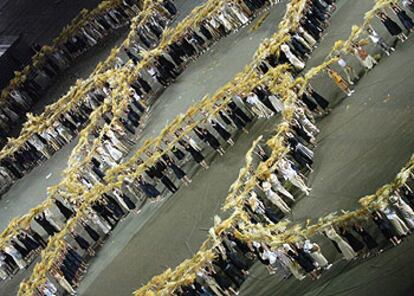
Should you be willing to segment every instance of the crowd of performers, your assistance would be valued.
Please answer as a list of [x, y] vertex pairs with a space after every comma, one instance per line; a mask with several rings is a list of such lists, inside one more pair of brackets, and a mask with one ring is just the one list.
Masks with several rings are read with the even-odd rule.
[[[147, 199], [154, 201], [177, 192], [181, 184], [191, 184], [190, 169], [197, 165], [208, 169], [207, 155], [213, 153], [224, 154], [226, 146], [235, 144], [233, 140], [239, 132], [247, 132], [252, 123], [261, 118], [267, 119], [283, 111], [283, 104], [280, 97], [263, 85], [259, 85], [250, 92], [233, 96], [226, 108], [221, 110], [217, 116], [208, 116], [206, 122], [197, 126], [142, 174], [136, 178], [125, 177], [122, 187], [103, 194], [89, 209], [89, 215], [64, 239], [65, 248], [49, 272], [47, 282], [36, 290], [39, 295], [58, 295], [62, 289], [74, 295], [79, 282], [86, 271], [88, 259], [117, 225], [131, 212], [139, 212], [139, 203]], [[102, 145], [90, 163], [79, 172], [78, 178], [88, 189], [105, 180], [105, 170], [120, 163], [134, 143], [133, 139], [142, 118], [147, 111], [149, 98], [157, 93], [156, 88], [168, 86], [183, 70], [188, 61], [195, 59], [215, 41], [247, 24], [258, 10], [269, 5], [269, 1], [252, 1], [244, 0], [243, 5], [231, 3], [225, 6], [218, 14], [203, 22], [197, 30], [193, 29], [179, 41], [169, 46], [168, 51], [159, 56], [140, 78], [131, 85], [130, 105], [125, 111], [125, 115], [104, 137]], [[301, 280], [308, 275], [315, 279], [332, 266], [322, 253], [319, 243], [308, 240], [295, 244], [286, 244], [277, 249], [271, 249], [268, 245], [258, 242], [245, 243], [230, 232], [224, 232], [221, 238], [223, 243], [217, 247], [217, 256], [212, 263], [200, 270], [194, 282], [175, 291], [175, 295], [235, 295], [249, 273], [249, 268], [258, 260], [266, 265], [270, 273], [279, 273], [284, 278], [295, 277]], [[277, 169], [258, 182], [257, 187], [245, 202], [244, 208], [252, 223], [275, 224], [289, 214], [298, 194], [309, 195], [310, 189], [306, 183], [306, 175], [312, 168], [315, 137], [319, 131], [315, 124], [315, 118], [329, 113], [329, 102], [309, 85], [295, 107], [295, 115], [289, 126], [285, 141], [290, 150], [289, 154], [278, 162]], [[46, 244], [48, 238], [59, 232], [67, 220], [73, 217], [82, 200], [72, 201], [57, 197], [52, 208], [44, 211], [35, 217], [33, 225], [23, 230], [0, 251], [0, 277], [5, 280], [13, 276], [17, 270], [26, 268]], [[291, 33], [292, 39], [280, 46], [280, 55], [267, 55], [256, 69], [261, 76], [271, 68], [287, 63], [293, 67], [292, 78], [299, 75], [311, 53], [317, 45], [329, 23], [330, 16], [335, 9], [335, 1], [313, 0], [308, 3], [305, 14], [297, 31]], [[414, 229], [414, 195], [409, 186], [405, 185], [390, 197], [390, 205], [386, 208], [372, 213], [372, 220], [386, 239], [393, 245], [397, 245]], [[377, 253], [382, 251], [383, 243], [369, 232], [367, 223], [354, 223], [350, 225], [325, 229], [324, 233], [346, 260]], [[31, 144], [31, 152], [39, 157], [32, 164], [49, 157], [65, 143], [59, 145], [57, 139], [45, 141], [42, 135], [36, 135], [37, 145]], [[64, 128], [70, 139], [76, 134], [80, 125], [74, 119], [79, 117], [81, 108], [61, 116], [74, 129]], [[348, 82], [332, 67], [327, 72], [347, 95], [352, 92], [349, 85], [354, 83], [350, 78]], [[111, 91], [111, 86], [107, 84], [88, 95], [89, 102], [96, 101], [96, 107]], [[17, 179], [31, 168], [19, 168], [9, 159], [6, 165], [2, 159], [3, 170]], [[371, 26], [367, 31], [372, 41], [388, 54], [395, 49], [390, 46], [385, 50], [385, 42]], [[353, 48], [355, 56], [367, 70], [372, 69], [367, 65], [378, 63], [372, 60], [366, 61], [369, 54], [362, 54], [361, 45], [355, 44]], [[270, 155], [267, 149], [259, 145], [255, 150], [259, 161], [266, 161]], [[355, 73], [343, 56], [338, 63], [340, 69], [349, 74]], [[134, 166], [139, 165], [158, 151], [148, 151]], [[172, 137], [181, 135], [184, 128], [174, 134], [165, 136], [164, 144], [169, 145]], [[113, 115], [107, 114], [103, 120], [108, 122]], [[82, 118], [86, 119], [89, 111], [84, 113]], [[190, 118], [185, 124], [194, 123]], [[57, 149], [51, 150], [53, 143]]]
[[[0, 148], [4, 145], [10, 130], [14, 129], [17, 122], [25, 116], [32, 108], [45, 94], [47, 89], [61, 73], [71, 65], [76, 62], [76, 58], [97, 44], [107, 36], [121, 27], [126, 25], [133, 16], [139, 13], [140, 9], [136, 0], [125, 0], [103, 13], [92, 16], [87, 20], [68, 37], [54, 48], [49, 51], [44, 52], [38, 44], [33, 44], [34, 53], [42, 53], [43, 57], [42, 61], [35, 66], [22, 83], [11, 87], [7, 96], [3, 98], [0, 104]], [[151, 22], [157, 25], [158, 19], [152, 19]]]

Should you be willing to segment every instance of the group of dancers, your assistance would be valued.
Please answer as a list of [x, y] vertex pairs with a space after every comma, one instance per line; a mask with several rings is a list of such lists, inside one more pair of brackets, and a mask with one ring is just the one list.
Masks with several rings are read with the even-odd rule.
[[92, 15], [67, 36], [66, 36], [52, 48], [48, 47], [41, 47], [35, 43], [33, 46], [34, 53], [42, 57], [41, 59], [22, 82], [11, 84], [7, 89], [7, 96], [3, 96], [0, 105], [0, 147], [3, 147], [5, 143], [10, 131], [15, 128], [19, 120], [23, 119], [32, 108], [45, 94], [47, 89], [61, 73], [71, 65], [76, 62], [76, 58], [97, 44], [107, 36], [121, 27], [126, 25], [133, 16], [139, 13], [138, 1], [132, 0], [125, 0], [101, 13], [96, 13]]
[[[105, 170], [116, 166], [129, 151], [134, 143], [134, 139], [143, 117], [147, 114], [150, 101], [160, 90], [171, 82], [184, 70], [186, 63], [193, 60], [216, 41], [250, 22], [253, 17], [262, 9], [274, 3], [269, 1], [252, 2], [245, 0], [244, 5], [231, 2], [224, 5], [222, 9], [203, 20], [198, 28], [189, 28], [182, 37], [169, 44], [166, 52], [156, 57], [149, 67], [130, 86], [129, 103], [125, 110], [124, 116], [113, 122], [113, 114], [109, 113], [103, 115], [103, 124], [110, 124], [111, 128], [102, 136], [102, 141], [90, 161], [81, 167], [77, 176], [79, 182], [90, 189], [99, 182], [104, 182]], [[178, 163], [188, 161], [188, 156], [192, 157], [199, 163], [205, 163], [200, 147], [190, 138], [180, 140], [181, 149], [175, 147], [170, 156], [166, 154], [153, 166], [146, 171], [146, 178], [151, 180], [151, 184], [141, 176], [135, 180], [126, 179], [125, 190], [114, 190], [103, 195], [90, 209], [88, 219], [82, 222], [79, 230], [72, 231], [67, 239], [91, 256], [104, 237], [131, 211], [139, 212], [136, 203], [148, 193], [150, 198], [159, 196], [162, 190], [156, 189], [156, 183], [161, 182], [170, 192], [175, 192], [177, 187], [168, 175], [172, 173], [177, 178], [188, 184], [192, 182]], [[88, 115], [102, 103], [111, 93], [113, 87], [108, 83], [103, 83], [101, 87], [88, 93], [86, 101], [82, 102], [82, 108], [78, 108], [61, 115], [54, 126], [64, 126], [61, 133], [52, 133], [45, 137], [48, 132], [33, 135], [24, 147], [30, 147], [29, 155], [27, 149], [19, 150], [10, 158], [2, 158], [3, 171], [15, 179], [23, 177], [24, 173], [45, 159], [49, 158], [78, 133], [81, 127], [88, 119]], [[43, 211], [34, 217], [34, 225], [22, 230], [6, 244], [3, 250], [3, 280], [12, 277], [18, 270], [26, 268], [44, 246], [44, 236], [51, 237], [60, 231], [67, 220], [74, 216], [77, 207], [82, 204], [82, 200], [68, 201], [63, 198], [58, 198], [53, 201], [54, 206]], [[236, 103], [230, 103], [228, 115], [222, 115], [230, 126], [245, 125], [253, 120]], [[199, 126], [194, 130], [203, 143], [223, 152], [220, 141], [206, 128]], [[208, 118], [213, 130], [228, 143], [232, 143], [231, 135], [219, 120]], [[74, 272], [63, 277], [63, 270], [57, 269], [54, 274], [57, 279], [71, 279], [70, 283], [74, 285], [79, 276], [74, 276]], [[165, 10], [172, 14], [164, 18], [164, 24], [177, 13], [173, 6], [168, 5]], [[142, 35], [138, 34], [138, 39], [130, 44], [130, 49], [144, 43]], [[132, 60], [136, 65], [140, 59], [128, 49], [127, 60]], [[23, 234], [33, 244], [28, 244], [16, 238]], [[55, 266], [61, 266], [71, 260], [63, 260]], [[71, 256], [76, 251], [68, 245], [67, 250], [71, 250]], [[244, 116], [245, 123], [238, 116]], [[150, 157], [152, 152], [147, 152], [146, 156]]]
[[[74, 253], [79, 252], [81, 257], [94, 255], [94, 250], [118, 223], [130, 212], [138, 212], [137, 202], [146, 198], [157, 200], [163, 195], [174, 194], [178, 189], [177, 180], [189, 185], [191, 180], [183, 165], [191, 166], [196, 163], [208, 169], [205, 153], [210, 149], [219, 154], [225, 154], [225, 144], [234, 145], [233, 137], [239, 132], [246, 132], [251, 122], [261, 117], [260, 109], [272, 115], [282, 112], [283, 105], [277, 95], [272, 93], [264, 85], [255, 87], [250, 93], [234, 96], [216, 116], [207, 116], [204, 123], [197, 126], [192, 131], [193, 135], [188, 134], [181, 136], [185, 127], [177, 129], [174, 135], [165, 135], [164, 144], [168, 145], [174, 137], [180, 137], [179, 141], [168, 153], [164, 153], [153, 165], [148, 167], [144, 174], [135, 178], [125, 177], [122, 189], [118, 189], [102, 194], [101, 198], [93, 204], [89, 211], [88, 217], [69, 234], [65, 238], [66, 247], [59, 262], [55, 262], [56, 269], [51, 270], [50, 274], [68, 293], [73, 293], [84, 271], [84, 261], [80, 262]], [[98, 182], [104, 182], [105, 171], [101, 169], [102, 163], [106, 168], [114, 167], [119, 161], [123, 154], [123, 146], [127, 146], [130, 136], [116, 137], [118, 142], [107, 139], [102, 148], [92, 159], [90, 166], [85, 166], [77, 176], [84, 186], [91, 188]], [[66, 220], [72, 217], [78, 206], [82, 204], [82, 200], [65, 200], [63, 198], [54, 200], [55, 208], [44, 211], [34, 218], [41, 230], [21, 230], [32, 238], [32, 234], [42, 231], [51, 236], [59, 232]], [[287, 180], [297, 180], [296, 184], [302, 185], [300, 175], [295, 173], [289, 163], [280, 168]], [[210, 24], [207, 31], [216, 34], [227, 34], [238, 26], [226, 28], [222, 25], [214, 31]], [[140, 104], [139, 94], [143, 89], [132, 86], [130, 98]], [[139, 165], [158, 151], [149, 151], [138, 160], [135, 165]], [[311, 126], [311, 122], [303, 118], [298, 118], [297, 129], [302, 130], [301, 124]], [[237, 14], [233, 14], [233, 22], [241, 26], [248, 22], [241, 17], [236, 19]], [[138, 114], [139, 105], [132, 105], [127, 108]], [[275, 61], [267, 67], [274, 67], [285, 62], [286, 60]], [[49, 290], [52, 284], [48, 283], [42, 286], [41, 291]], [[186, 61], [189, 57], [184, 50], [179, 57]], [[258, 9], [270, 4], [264, 0], [262, 5], [254, 4]], [[234, 3], [225, 7], [224, 11], [234, 10]], [[129, 133], [128, 128], [122, 127], [117, 132]], [[176, 67], [179, 60], [166, 61]], [[110, 85], [104, 85], [104, 91], [110, 91]], [[193, 124], [192, 119], [188, 119], [184, 124]], [[248, 18], [253, 15], [254, 11], [250, 11], [253, 13], [244, 15]], [[297, 157], [304, 157], [300, 152], [296, 152]], [[315, 10], [314, 6], [309, 5], [308, 10]], [[285, 45], [291, 48], [292, 44], [288, 41]], [[302, 151], [297, 143], [296, 151]], [[302, 28], [302, 34], [307, 31]], [[306, 41], [302, 40], [303, 44], [307, 45]], [[264, 71], [257, 69], [263, 75]], [[277, 181], [273, 178], [273, 185]], [[20, 259], [25, 260], [24, 255]]]

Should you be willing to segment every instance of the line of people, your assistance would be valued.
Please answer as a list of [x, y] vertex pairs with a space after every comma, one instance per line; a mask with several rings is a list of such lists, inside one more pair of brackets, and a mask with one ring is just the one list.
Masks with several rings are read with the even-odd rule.
[[[322, 254], [320, 245], [325, 242], [317, 243], [308, 239], [292, 243], [286, 243], [277, 248], [271, 248], [268, 243], [257, 241], [245, 241], [239, 238], [237, 234], [246, 231], [246, 226], [235, 225], [232, 230], [222, 232], [220, 239], [222, 243], [215, 248], [216, 257], [197, 272], [196, 278], [193, 283], [183, 285], [174, 291], [174, 295], [237, 295], [241, 286], [248, 277], [250, 268], [257, 260], [265, 265], [270, 274], [278, 273], [282, 279], [288, 279], [292, 276], [299, 280], [303, 280], [308, 276], [313, 280], [319, 279], [323, 271], [329, 270], [333, 264]], [[368, 222], [365, 218], [353, 220], [339, 225], [334, 225], [324, 228], [321, 232], [332, 244], [342, 259], [349, 260], [364, 258], [381, 253], [385, 247], [391, 247], [399, 245], [404, 238], [411, 234], [414, 228], [414, 193], [409, 184], [414, 182], [412, 173], [407, 183], [389, 195], [386, 205], [380, 209], [372, 210]], [[272, 173], [263, 176], [257, 184], [257, 190], [251, 192], [244, 205], [244, 211], [248, 214], [251, 224], [276, 224], [290, 212], [289, 204], [295, 201], [294, 195], [285, 188], [279, 180], [283, 179], [306, 194], [310, 192], [304, 181], [303, 171], [309, 171], [312, 163], [312, 153], [309, 148], [313, 145], [310, 131], [317, 133], [317, 128], [307, 123], [311, 118], [300, 121], [301, 130], [293, 129], [292, 124], [290, 132], [286, 132], [286, 142], [290, 150], [288, 156], [278, 160], [276, 170]], [[312, 112], [306, 105], [302, 105], [303, 97], [298, 107], [303, 108], [295, 111], [294, 122], [300, 115], [312, 113], [317, 116], [319, 107]], [[260, 161], [264, 162], [269, 159], [269, 153], [258, 144], [256, 151]], [[309, 88], [304, 96], [309, 98]], [[259, 193], [264, 192], [264, 197]], [[304, 129], [305, 125], [309, 130]]]
[[[221, 232], [220, 237], [221, 243], [215, 247], [215, 258], [200, 269], [197, 273], [194, 281], [181, 286], [174, 291], [174, 295], [212, 295], [224, 296], [237, 295], [238, 291], [249, 275], [249, 269], [257, 262], [263, 263], [270, 275], [277, 274], [282, 280], [287, 280], [293, 277], [297, 280], [303, 280], [307, 277], [313, 280], [319, 279], [323, 273], [331, 269], [333, 265], [341, 260], [353, 261], [357, 259], [362, 259], [382, 253], [385, 249], [399, 245], [414, 229], [414, 193], [409, 184], [414, 182], [412, 175], [407, 182], [388, 196], [388, 204], [379, 210], [372, 210], [369, 219], [361, 218], [325, 227], [320, 231], [323, 235], [315, 239], [303, 238], [294, 242], [281, 244], [277, 247], [271, 247], [268, 241], [248, 240], [239, 237], [238, 233], [246, 230], [247, 228], [236, 225], [232, 229]], [[329, 261], [322, 252], [323, 248], [326, 252], [329, 248], [336, 251], [328, 253], [334, 257]]]
[[[182, 286], [175, 291], [174, 295], [238, 295], [238, 290], [249, 274], [249, 270], [256, 258], [265, 264], [271, 274], [278, 271], [282, 278], [288, 279], [292, 275], [302, 281], [307, 274], [313, 279], [318, 279], [322, 271], [330, 269], [332, 265], [321, 252], [320, 245], [307, 240], [293, 244], [286, 244], [275, 250], [271, 250], [270, 246], [259, 242], [246, 243], [237, 238], [233, 233], [223, 233], [221, 238], [222, 244], [216, 248], [216, 258], [202, 269], [198, 271], [196, 279], [193, 283]], [[293, 196], [282, 184], [279, 179], [289, 180], [293, 186], [297, 187], [307, 195], [310, 189], [306, 185], [302, 174], [302, 170], [311, 170], [313, 152], [309, 149], [314, 143], [313, 133], [317, 133], [318, 129], [312, 124], [312, 120], [306, 114], [320, 115], [320, 112], [327, 112], [328, 102], [317, 93], [310, 104], [309, 99], [312, 88], [308, 88], [302, 98], [298, 109], [295, 113], [295, 119], [290, 124], [291, 131], [286, 133], [286, 142], [290, 150], [289, 158], [281, 159], [275, 172], [266, 176], [256, 186], [264, 192], [265, 198], [253, 191], [245, 203], [244, 211], [249, 214], [251, 224], [259, 224], [278, 223], [290, 210], [288, 203], [295, 201]], [[380, 210], [376, 210], [371, 213], [372, 219], [370, 224], [364, 225], [358, 221], [353, 221], [347, 225], [326, 228], [323, 232], [333, 244], [338, 252], [347, 260], [352, 260], [359, 256], [364, 257], [382, 252], [382, 247], [366, 229], [375, 223], [385, 238], [394, 246], [398, 245], [404, 237], [412, 232], [414, 218], [413, 203], [414, 193], [407, 184], [389, 196], [388, 206]], [[265, 150], [259, 145], [255, 151], [261, 161], [266, 161], [269, 157]], [[255, 109], [256, 115], [268, 118], [271, 114], [263, 110], [264, 105]], [[353, 49], [357, 51], [357, 45], [353, 45]], [[308, 106], [313, 106], [312, 112]]]
[[[245, 25], [251, 20], [258, 10], [275, 2], [267, 1], [252, 4], [247, 0], [242, 3], [236, 4], [232, 2], [227, 3], [219, 11], [201, 22], [198, 28], [188, 28], [184, 35], [179, 39], [167, 46], [167, 51], [154, 58], [131, 85], [134, 98], [141, 97], [141, 102], [147, 105], [149, 101], [159, 93], [153, 88], [166, 87], [185, 69], [186, 63], [197, 58], [202, 53], [214, 42]], [[34, 167], [50, 157], [63, 145], [75, 137], [88, 119], [88, 115], [102, 103], [105, 98], [111, 94], [111, 86], [105, 82], [100, 88], [95, 88], [86, 95], [84, 100], [80, 102], [69, 111], [60, 115], [59, 120], [51, 123], [50, 127], [39, 133], [34, 133], [29, 140], [12, 154], [0, 159], [0, 183], [9, 184], [22, 177]], [[140, 115], [133, 112], [133, 107], [125, 111], [125, 116], [112, 126], [119, 126], [128, 133], [134, 134]], [[127, 48], [130, 54], [123, 57], [122, 64], [126, 62], [132, 54], [131, 48], [139, 47], [140, 38], [135, 42], [131, 42], [131, 47]], [[174, 15], [164, 15], [158, 14], [158, 19], [162, 19], [164, 24]], [[113, 115], [108, 113], [105, 117], [108, 122]], [[131, 60], [138, 64], [139, 57]], [[175, 13], [171, 6], [169, 13]]]
[[[153, 86], [140, 77], [131, 85], [130, 94], [130, 103], [127, 108], [127, 116], [119, 120], [120, 124], [113, 125], [108, 133], [104, 134], [101, 146], [97, 148], [97, 153], [92, 158], [91, 163], [81, 168], [77, 175], [80, 182], [88, 188], [92, 188], [97, 182], [103, 182], [106, 168], [114, 167], [129, 150], [132, 144], [131, 137], [135, 133], [143, 113], [147, 112], [147, 107], [142, 101], [142, 96], [154, 94]], [[107, 194], [103, 194], [101, 199], [92, 206], [86, 224], [93, 223], [94, 227], [81, 228], [89, 235], [89, 240], [78, 236], [76, 240], [72, 234], [71, 238], [78, 246], [92, 256], [95, 245], [89, 241], [94, 240], [106, 235], [131, 211], [138, 212], [137, 205], [138, 201], [136, 197], [140, 198], [144, 194], [152, 189], [153, 193], [159, 191], [142, 180], [133, 180], [129, 181], [126, 177], [125, 190], [116, 190]], [[199, 161], [204, 157], [201, 153], [201, 148], [196, 149], [189, 145], [183, 139], [183, 148], [186, 152], [176, 148], [171, 156], [166, 155], [155, 165], [147, 170], [148, 176], [152, 177], [155, 181], [160, 180], [171, 192], [175, 192], [177, 188], [166, 174], [173, 174], [180, 180], [187, 183], [191, 182], [187, 175], [177, 162], [183, 160], [183, 156], [187, 153]], [[34, 218], [45, 234], [50, 237], [59, 232], [64, 222], [74, 215], [75, 209], [82, 204], [82, 199], [72, 204], [63, 201], [53, 200], [59, 211], [45, 210]], [[220, 143], [214, 135], [205, 128], [199, 127], [197, 130], [205, 143], [219, 149]], [[229, 143], [232, 143], [231, 136], [228, 130], [217, 120], [209, 119], [215, 131]], [[250, 21], [253, 12], [248, 16], [243, 15], [246, 19], [241, 17], [236, 21], [236, 14], [231, 14], [232, 18], [228, 18], [234, 25], [226, 34]], [[249, 115], [234, 103], [230, 104], [237, 122], [242, 122], [236, 114], [242, 114], [246, 120], [251, 121]], [[101, 101], [111, 92], [111, 86], [106, 82], [101, 90], [97, 91]], [[237, 6], [230, 2], [220, 13], [236, 11]], [[179, 57], [184, 61], [194, 57], [183, 51]], [[109, 114], [102, 117], [104, 122], [109, 123], [113, 117]], [[270, 2], [263, 2], [263, 6], [255, 5], [259, 10]], [[209, 27], [206, 32], [216, 32], [219, 36], [223, 36]], [[199, 54], [202, 52], [194, 48], [193, 54]], [[48, 149], [42, 149], [43, 153], [48, 153]], [[212, 37], [212, 42], [219, 39]], [[54, 144], [53, 139], [47, 144]], [[214, 17], [209, 21], [216, 21]]]
[[[109, 231], [130, 211], [137, 211], [135, 203], [138, 202], [130, 196], [154, 199], [161, 197], [161, 190], [157, 186], [162, 183], [168, 192], [175, 193], [178, 188], [175, 181], [171, 180], [172, 176], [184, 183], [191, 183], [190, 179], [182, 166], [189, 158], [193, 160], [206, 168], [208, 167], [201, 146], [206, 146], [219, 153], [224, 153], [223, 142], [227, 142], [229, 146], [233, 144], [233, 134], [238, 131], [247, 131], [248, 124], [258, 117], [257, 111], [248, 102], [248, 98], [252, 96], [267, 103], [268, 109], [275, 113], [280, 112], [282, 104], [276, 96], [272, 96], [269, 90], [264, 87], [257, 87], [251, 93], [235, 96], [225, 109], [221, 110], [217, 117], [205, 118], [208, 124], [196, 127], [193, 131], [199, 141], [188, 135], [183, 137], [171, 151], [146, 170], [145, 175], [134, 179], [128, 177], [124, 178], [123, 190], [117, 190], [103, 194], [101, 199], [94, 203], [90, 211], [90, 218], [95, 217], [94, 225], [100, 228], [99, 232]], [[85, 242], [79, 243], [79, 238], [76, 244], [90, 254], [89, 247]], [[75, 208], [81, 204], [83, 200], [79, 200], [69, 206]], [[72, 282], [73, 278], [60, 273], [66, 280]], [[174, 136], [180, 136], [183, 130], [178, 128]], [[167, 146], [170, 141], [169, 134], [164, 141]], [[155, 151], [149, 151], [146, 156], [150, 158]], [[55, 233], [55, 229], [49, 229], [51, 236]], [[194, 123], [190, 118], [186, 124]], [[138, 160], [136, 165], [140, 164], [144, 160]], [[82, 180], [88, 175], [82, 174]], [[48, 289], [44, 284], [41, 289]], [[73, 236], [69, 239], [74, 243]], [[92, 183], [92, 178], [86, 182]], [[290, 179], [296, 177], [286, 176]]]
[[[94, 87], [83, 96], [84, 97], [68, 110], [58, 115], [54, 115], [57, 119], [47, 121], [47, 125], [42, 131], [32, 133], [29, 139], [19, 146], [13, 148], [14, 152], [5, 156], [0, 159], [0, 183], [4, 191], [19, 179], [50, 157], [61, 148], [73, 139], [87, 123], [89, 119], [89, 115], [103, 103], [105, 99], [111, 95], [111, 85], [106, 82]], [[177, 12], [175, 6], [168, 0], [162, 2], [165, 8], [156, 10], [139, 29], [142, 29], [140, 36], [149, 40], [155, 41], [158, 35], [155, 35], [150, 28], [156, 28], [153, 24], [157, 23], [157, 30], [165, 30], [166, 26], [175, 16]], [[141, 101], [141, 105], [145, 103], [148, 95], [154, 95], [148, 78], [139, 75], [131, 86], [140, 97], [136, 99]], [[133, 115], [129, 118], [126, 114], [126, 118], [115, 124], [126, 129], [133, 130], [132, 126], [136, 126], [136, 120], [129, 121]], [[134, 53], [130, 52], [130, 56], [138, 57], [140, 53], [135, 51]], [[141, 44], [137, 41], [130, 48], [136, 48]], [[131, 4], [128, 9], [135, 7]], [[117, 127], [113, 128], [118, 131]], [[133, 50], [125, 48], [125, 50]]]
[[96, 14], [88, 20], [68, 37], [54, 47], [47, 50], [42, 49], [39, 45], [34, 45], [33, 49], [35, 53], [42, 53], [43, 57], [42, 62], [37, 64], [27, 76], [22, 83], [7, 88], [8, 92], [7, 98], [2, 96], [0, 104], [0, 148], [4, 145], [11, 129], [15, 128], [16, 122], [25, 117], [27, 112], [38, 102], [59, 74], [76, 61], [76, 58], [88, 50], [114, 31], [127, 24], [131, 18], [140, 11], [135, 0], [126, 0], [113, 7], [102, 14]]
[[[403, 8], [397, 4], [395, 3], [389, 5], [389, 9], [394, 13], [404, 27], [406, 32], [389, 16], [385, 10], [378, 11], [376, 15], [388, 33], [392, 36], [397, 37], [399, 41], [403, 42], [408, 39], [408, 34], [414, 30], [414, 23]], [[333, 80], [340, 90], [349, 96], [354, 93], [352, 86], [359, 80], [361, 76], [339, 52], [336, 56], [338, 59], [337, 64], [339, 70], [335, 70], [332, 66], [327, 68], [327, 75]], [[365, 71], [371, 70], [378, 62], [364, 47], [362, 40], [361, 42], [355, 42], [351, 44], [351, 53], [358, 61]], [[395, 51], [394, 45], [395, 41], [387, 42], [385, 38], [371, 25], [368, 25], [366, 29], [366, 35], [374, 46], [379, 48], [384, 53], [388, 56]], [[412, 9], [413, 6], [412, 1], [406, 1], [404, 5], [414, 13]]]

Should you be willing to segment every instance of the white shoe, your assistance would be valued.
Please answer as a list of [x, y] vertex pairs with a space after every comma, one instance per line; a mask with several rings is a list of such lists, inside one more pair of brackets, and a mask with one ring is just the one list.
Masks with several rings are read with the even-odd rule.
[[347, 95], [348, 97], [352, 96], [352, 95], [355, 91], [356, 90], [351, 90]]

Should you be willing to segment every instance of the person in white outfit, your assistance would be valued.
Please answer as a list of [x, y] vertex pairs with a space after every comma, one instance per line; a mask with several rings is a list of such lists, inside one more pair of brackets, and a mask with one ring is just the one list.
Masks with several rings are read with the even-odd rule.
[[339, 65], [345, 74], [346, 77], [348, 82], [350, 85], [354, 85], [354, 79], [358, 80], [359, 78], [359, 77], [353, 68], [339, 55], [335, 56], [338, 58], [337, 64]]
[[404, 220], [404, 221], [410, 229], [414, 229], [414, 212], [412, 208], [399, 196], [395, 195], [391, 195], [389, 199], [391, 204], [396, 208], [401, 215]]
[[122, 142], [121, 141], [112, 129], [110, 129], [107, 134], [107, 135], [110, 139], [110, 140], [113, 145], [114, 146], [123, 153], [125, 154], [128, 153], [128, 147]]
[[349, 261], [350, 260], [354, 259], [357, 255], [357, 254], [349, 244], [338, 234], [332, 226], [331, 226], [325, 230], [325, 233], [328, 238], [337, 244], [338, 247], [341, 251], [345, 259]]
[[105, 233], [103, 234], [108, 234], [111, 230], [112, 228], [109, 226], [107, 222], [102, 220], [94, 211], [91, 211], [88, 215], [89, 219]]
[[394, 210], [389, 207], [388, 207], [384, 209], [383, 212], [394, 227], [397, 232], [400, 236], [405, 236], [409, 234], [410, 233], [410, 229], [409, 228], [404, 222], [397, 214]]
[[303, 108], [299, 108], [299, 107], [296, 109], [297, 119], [303, 127], [307, 132], [312, 134], [312, 136], [313, 136], [317, 135], [320, 131], [311, 121], [307, 116]]
[[229, 11], [229, 12], [233, 14], [237, 17], [241, 24], [246, 25], [249, 21], [249, 19], [247, 15], [243, 13], [239, 6], [232, 2], [225, 4], [225, 6]]
[[267, 108], [260, 100], [256, 94], [252, 93], [246, 97], [246, 102], [252, 106], [252, 109], [255, 114], [260, 117], [269, 118], [273, 116], [274, 114], [274, 112]]
[[297, 57], [292, 53], [289, 46], [285, 44], [282, 44], [280, 48], [285, 54], [290, 63], [297, 69], [300, 70], [304, 69], [305, 65], [305, 63], [303, 62]]
[[0, 280], [7, 280], [9, 276], [7, 272], [9, 269], [7, 265], [4, 260], [5, 260], [5, 255], [2, 253], [0, 253]]
[[291, 210], [289, 206], [285, 203], [283, 199], [272, 190], [272, 186], [269, 182], [265, 181], [262, 185], [262, 188], [268, 200], [270, 201], [276, 206], [284, 213], [287, 214], [291, 212]]
[[105, 140], [103, 144], [104, 147], [109, 154], [115, 162], [119, 162], [122, 158], [123, 157], [123, 153], [111, 145], [111, 143], [107, 140]]
[[255, 213], [262, 217], [268, 222], [271, 224], [273, 224], [273, 223], [266, 215], [265, 207], [263, 203], [257, 198], [257, 194], [253, 191], [251, 191], [250, 194], [249, 199], [248, 197], [247, 202], [251, 208], [254, 212]]
[[303, 37], [310, 46], [315, 47], [316, 47], [317, 42], [303, 27], [299, 26], [298, 29], [298, 31]]
[[352, 49], [353, 47], [354, 54], [359, 61], [362, 65], [364, 67], [368, 70], [371, 70], [378, 62], [361, 46], [357, 44], [352, 44]]
[[41, 286], [39, 290], [44, 294], [41, 295], [48, 296], [54, 296], [58, 295], [58, 290], [54, 284], [48, 279], [47, 279], [45, 283]]
[[275, 95], [271, 94], [268, 98], [275, 110], [279, 113], [283, 111], [284, 109], [284, 105], [280, 99], [280, 98]]
[[303, 247], [304, 251], [307, 253], [315, 260], [319, 267], [326, 269], [330, 269], [331, 265], [332, 266], [321, 252], [319, 244], [313, 243], [309, 240], [305, 240]]
[[395, 51], [395, 48], [394, 48], [385, 42], [384, 38], [380, 36], [378, 32], [374, 30], [372, 26], [369, 25], [366, 30], [372, 42], [382, 50], [388, 57], [391, 53], [391, 52]]
[[278, 167], [284, 178], [290, 182], [295, 186], [298, 188], [308, 196], [310, 194], [311, 188], [308, 187], [303, 180], [296, 171], [292, 168], [291, 163], [290, 161], [284, 159], [280, 159], [278, 163]]
[[293, 195], [287, 190], [285, 188], [280, 181], [276, 175], [276, 174], [273, 173], [269, 175], [267, 179], [271, 184], [274, 191], [279, 192], [285, 196], [293, 201], [295, 201], [295, 199]]
[[2, 249], [13, 258], [20, 270], [21, 269], [25, 269], [27, 265], [20, 252], [19, 252], [11, 245], [7, 245]]
[[99, 146], [96, 150], [97, 154], [102, 162], [108, 167], [113, 167], [117, 165], [117, 164], [112, 158], [104, 149], [103, 147]]

